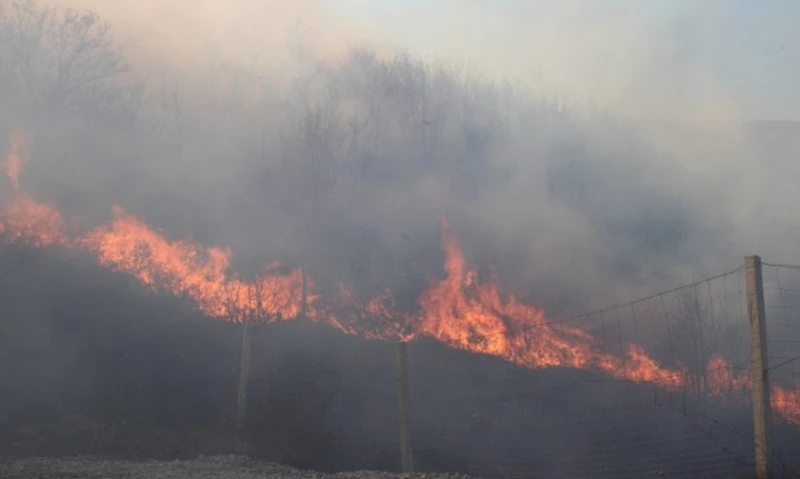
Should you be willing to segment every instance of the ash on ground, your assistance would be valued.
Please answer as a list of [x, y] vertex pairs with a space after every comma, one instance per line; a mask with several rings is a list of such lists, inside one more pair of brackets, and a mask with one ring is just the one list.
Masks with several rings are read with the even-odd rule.
[[0, 477], [7, 478], [93, 478], [134, 479], [169, 478], [238, 479], [258, 478], [262, 479], [279, 478], [318, 479], [390, 479], [405, 478], [428, 479], [471, 479], [471, 476], [460, 474], [434, 473], [421, 473], [406, 475], [372, 471], [345, 472], [333, 474], [301, 470], [273, 463], [257, 461], [243, 456], [212, 456], [186, 460], [162, 461], [128, 461], [91, 457], [63, 458], [30, 458], [0, 462]]

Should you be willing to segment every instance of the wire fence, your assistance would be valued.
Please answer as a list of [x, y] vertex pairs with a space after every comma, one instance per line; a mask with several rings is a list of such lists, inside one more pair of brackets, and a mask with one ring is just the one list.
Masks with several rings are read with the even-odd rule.
[[[625, 303], [507, 333], [512, 335], [549, 336], [547, 343], [522, 342], [530, 347], [558, 345], [550, 367], [534, 368], [509, 365], [510, 358], [450, 349], [447, 356], [435, 341], [420, 340], [407, 344], [411, 392], [411, 433], [416, 471], [458, 471], [481, 477], [569, 478], [731, 478], [752, 476], [756, 463], [751, 379], [750, 326], [744, 266], [728, 272]], [[308, 366], [310, 387], [294, 378], [280, 378], [282, 356], [296, 363], [301, 356], [289, 356], [294, 343], [269, 335], [255, 339], [250, 398], [272, 395], [272, 405], [260, 418], [248, 417], [252, 427], [283, 429], [287, 420], [303, 424], [287, 448], [313, 446], [330, 450], [349, 449], [358, 458], [386, 454], [399, 459], [398, 426], [381, 419], [398, 417], [393, 382], [384, 380], [393, 366], [384, 342], [343, 343], [338, 352]], [[772, 388], [772, 466], [789, 477], [800, 477], [800, 439], [800, 266], [762, 263], [767, 330], [767, 364]], [[356, 355], [355, 348], [365, 348], [368, 378], [354, 378], [337, 371], [333, 356]], [[351, 393], [330, 392], [318, 381], [320, 365], [330, 370], [331, 388]], [[327, 430], [325, 421], [334, 415], [350, 419]], [[365, 381], [375, 385], [371, 397], [362, 397]], [[282, 408], [302, 414], [297, 418], [276, 413]], [[569, 351], [570, 341], [582, 348], [580, 355]]]
[[773, 409], [779, 418], [775, 423], [773, 447], [778, 458], [783, 461], [796, 461], [800, 456], [800, 441], [791, 424], [800, 424], [800, 336], [800, 266], [764, 263], [764, 289], [767, 314], [767, 335], [768, 367], [772, 381]]
[[[441, 470], [459, 470], [485, 477], [592, 477], [624, 478], [667, 477], [734, 477], [753, 470], [752, 443], [733, 426], [728, 425], [732, 418], [719, 419], [708, 414], [703, 405], [696, 402], [656, 396], [646, 398], [647, 393], [640, 389], [627, 391], [623, 388], [614, 391], [620, 395], [618, 400], [601, 406], [585, 407], [544, 405], [539, 401], [516, 401], [503, 407], [495, 405], [489, 418], [465, 417], [465, 424], [474, 423], [481, 435], [473, 437], [466, 431], [451, 431], [449, 435], [423, 429], [415, 432], [419, 450], [424, 454], [426, 447], [461, 449], [461, 460], [437, 465]], [[538, 420], [522, 421], [526, 413]], [[527, 412], [531, 408], [539, 408], [539, 414]]]
[[[544, 327], [557, 328], [567, 325], [592, 334], [598, 359], [617, 358], [618, 370], [593, 363], [569, 372], [557, 366], [555, 375], [544, 369], [520, 378], [514, 391], [499, 391], [491, 386], [464, 391], [461, 401], [470, 407], [434, 406], [438, 392], [435, 387], [416, 394], [414, 404], [415, 423], [414, 438], [419, 467], [446, 470], [459, 470], [487, 477], [592, 477], [617, 478], [668, 477], [745, 477], [755, 469], [749, 324], [744, 267], [736, 270], [613, 307], [549, 322]], [[800, 408], [798, 376], [800, 361], [800, 266], [763, 264], [763, 290], [767, 322], [767, 366], [771, 379], [773, 426], [772, 462], [774, 470], [793, 478], [800, 463]], [[441, 429], [436, 417], [445, 414], [461, 414], [457, 428]], [[446, 461], [435, 457], [435, 451], [450, 451]]]
[[462, 401], [476, 408], [448, 407], [448, 414], [462, 413], [458, 430], [437, 429], [437, 414], [442, 414], [445, 407], [431, 408], [440, 392], [429, 389], [416, 395], [414, 403], [414, 446], [420, 470], [429, 468], [429, 451], [448, 450], [450, 461], [438, 461], [436, 469], [459, 470], [486, 477], [592, 477], [615, 478], [671, 477], [738, 477], [754, 470], [750, 393], [746, 385], [749, 375], [748, 321], [745, 300], [743, 267], [727, 273], [616, 306], [570, 318], [553, 320], [546, 326], [556, 329], [567, 325], [592, 334], [599, 361], [614, 357], [619, 370], [590, 363], [583, 371], [539, 370], [521, 378], [514, 391], [498, 391], [490, 387], [463, 392]]

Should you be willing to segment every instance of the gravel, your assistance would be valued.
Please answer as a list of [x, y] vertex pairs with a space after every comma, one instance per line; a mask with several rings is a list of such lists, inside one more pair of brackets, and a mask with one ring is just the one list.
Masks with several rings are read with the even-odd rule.
[[243, 456], [212, 456], [186, 460], [164, 461], [146, 461], [142, 462], [114, 460], [92, 457], [60, 458], [30, 458], [0, 462], [0, 478], [113, 478], [140, 479], [170, 478], [237, 479], [262, 478], [335, 479], [395, 479], [399, 478], [432, 479], [470, 479], [470, 477], [462, 474], [430, 473], [418, 473], [410, 476], [384, 472], [362, 471], [331, 474], [300, 470], [277, 464], [257, 461]]

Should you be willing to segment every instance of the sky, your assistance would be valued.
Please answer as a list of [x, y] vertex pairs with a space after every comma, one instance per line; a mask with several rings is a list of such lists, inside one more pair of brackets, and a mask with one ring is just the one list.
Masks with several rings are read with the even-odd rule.
[[488, 77], [512, 79], [551, 95], [569, 99], [573, 104], [599, 106], [627, 115], [647, 117], [734, 119], [800, 120], [800, 30], [793, 27], [800, 19], [800, 3], [795, 0], [694, 0], [416, 0], [138, 0], [42, 0], [52, 4], [94, 8], [118, 26], [135, 25], [134, 37], [159, 51], [180, 50], [184, 59], [203, 55], [184, 47], [193, 41], [203, 49], [216, 41], [249, 62], [254, 51], [267, 56], [274, 50], [258, 46], [286, 40], [286, 33], [297, 25], [316, 38], [315, 48], [332, 53], [341, 50], [341, 44], [366, 44], [387, 50], [403, 49], [427, 59], [469, 64]]
[[[632, 45], [623, 43], [625, 39], [644, 41], [637, 47], [655, 54], [658, 50], [646, 44], [669, 43], [685, 61], [697, 63], [720, 88], [728, 89], [749, 119], [800, 119], [800, 34], [793, 26], [800, 18], [800, 3], [790, 0], [751, 1], [739, 0], [689, 2], [680, 0], [616, 1], [599, 0], [554, 2], [542, 0], [338, 0], [336, 9], [345, 14], [364, 18], [396, 44], [433, 56], [469, 58], [497, 74], [518, 77], [536, 76], [578, 96], [581, 89], [588, 95], [603, 96], [602, 90], [578, 87], [577, 82], [562, 78], [580, 74], [581, 64], [602, 70], [595, 62], [603, 63], [608, 56], [630, 54]], [[537, 38], [536, 28], [548, 32], [542, 38], [559, 38], [563, 43], [541, 47], [530, 44]], [[527, 49], [541, 52], [542, 48], [560, 54], [569, 52], [578, 57], [566, 61], [546, 52], [538, 55], [525, 54]]]

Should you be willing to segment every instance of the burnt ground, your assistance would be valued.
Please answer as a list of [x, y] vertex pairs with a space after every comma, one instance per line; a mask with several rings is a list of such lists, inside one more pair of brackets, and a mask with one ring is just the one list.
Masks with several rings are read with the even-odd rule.
[[[7, 248], [1, 252], [0, 329], [0, 456], [13, 462], [24, 458], [102, 456], [96, 467], [119, 468], [125, 478], [129, 465], [106, 460], [163, 461], [165, 470], [195, 466], [213, 473], [219, 461], [231, 461], [243, 475], [249, 467], [278, 468], [260, 464], [275, 463], [322, 472], [306, 476], [270, 476], [275, 477], [324, 477], [322, 473], [359, 470], [399, 470], [393, 344], [345, 335], [324, 325], [297, 321], [257, 327], [254, 338], [248, 422], [243, 438], [233, 434], [241, 328], [201, 317], [179, 298], [154, 295], [129, 278], [99, 269], [87, 258], [70, 258], [57, 253]], [[450, 471], [485, 477], [660, 477], [734, 477], [752, 469], [752, 447], [747, 436], [751, 425], [746, 409], [707, 403], [690, 394], [677, 395], [584, 372], [558, 369], [530, 371], [497, 359], [452, 350], [430, 341], [409, 344], [415, 466], [425, 472]], [[789, 451], [799, 443], [795, 429], [778, 427], [779, 444]], [[35, 458], [35, 463], [71, 467], [74, 458], [58, 464]], [[169, 461], [222, 456], [229, 459], [202, 459], [179, 464]]]

